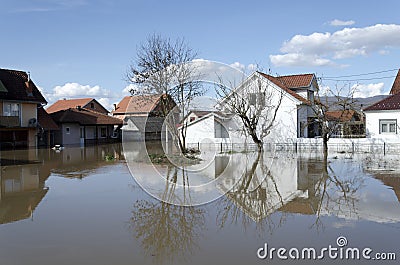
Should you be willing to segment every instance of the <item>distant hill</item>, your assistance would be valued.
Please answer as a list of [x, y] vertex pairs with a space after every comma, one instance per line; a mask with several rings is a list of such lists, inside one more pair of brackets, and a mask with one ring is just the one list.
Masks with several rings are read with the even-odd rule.
[[[358, 110], [364, 109], [383, 99], [384, 99], [390, 95], [378, 95], [376, 96], [364, 98], [354, 98], [355, 104], [354, 108], [355, 107]], [[336, 100], [336, 98], [334, 97], [321, 97], [320, 99], [323, 104], [333, 104]]]

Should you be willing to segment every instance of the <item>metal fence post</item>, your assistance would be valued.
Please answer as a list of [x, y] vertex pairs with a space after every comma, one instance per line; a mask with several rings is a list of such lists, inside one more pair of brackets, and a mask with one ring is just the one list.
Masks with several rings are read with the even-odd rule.
[[383, 146], [383, 152], [385, 156], [386, 153], [386, 144], [384, 141]]

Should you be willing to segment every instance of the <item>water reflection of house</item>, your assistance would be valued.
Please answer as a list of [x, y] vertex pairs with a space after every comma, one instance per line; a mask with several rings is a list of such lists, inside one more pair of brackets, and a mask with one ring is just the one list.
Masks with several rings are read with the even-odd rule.
[[83, 148], [77, 147], [72, 147], [66, 148], [61, 152], [52, 152], [48, 162], [53, 164], [51, 172], [64, 177], [71, 178], [83, 178], [91, 174], [97, 169], [110, 163], [109, 161], [114, 161], [123, 160], [121, 144], [109, 144], [107, 145], [95, 145]]
[[40, 165], [42, 164], [34, 163], [36, 164], [12, 165], [1, 168], [1, 175], [0, 180], [1, 184], [0, 191], [0, 224], [14, 222], [32, 217], [34, 211], [48, 191], [48, 187], [45, 187], [45, 182], [51, 173]]
[[400, 202], [400, 176], [399, 174], [395, 174], [385, 173], [383, 174], [378, 174], [374, 175], [375, 178], [380, 180], [384, 183], [383, 184], [389, 187], [391, 187], [393, 190], [399, 202]]
[[[297, 158], [276, 159], [271, 165], [267, 160], [256, 164], [254, 158], [249, 160], [241, 154], [231, 156], [232, 161], [227, 165], [222, 175], [227, 176], [220, 183], [218, 187], [230, 200], [248, 216], [257, 222], [262, 219], [285, 206], [297, 198], [308, 198], [308, 189], [302, 185], [305, 171], [299, 170]], [[220, 173], [226, 162], [226, 158], [221, 157], [222, 161], [215, 163], [215, 171]]]

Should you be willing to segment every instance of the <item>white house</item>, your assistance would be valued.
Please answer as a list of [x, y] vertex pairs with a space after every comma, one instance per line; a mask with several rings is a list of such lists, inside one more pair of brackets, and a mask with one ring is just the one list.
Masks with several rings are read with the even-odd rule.
[[190, 111], [184, 120], [184, 122], [187, 126], [186, 143], [203, 143], [212, 142], [217, 143], [224, 142], [229, 142], [229, 134], [225, 126], [231, 119], [233, 115], [228, 115], [219, 111]]
[[[261, 116], [271, 115], [271, 111], [267, 110], [269, 105], [278, 104], [280, 97], [281, 101], [278, 110], [273, 128], [267, 137], [273, 141], [278, 142], [292, 141], [294, 139], [299, 137], [312, 138], [318, 135], [318, 127], [314, 120], [314, 112], [312, 108], [314, 104], [314, 94], [318, 89], [318, 85], [314, 74], [307, 74], [283, 76], [276, 77], [260, 72], [253, 72], [242, 84], [235, 88], [235, 92], [248, 100], [248, 104], [252, 106], [258, 106], [258, 104], [263, 104], [267, 105], [261, 113]], [[245, 139], [243, 131], [244, 129], [239, 117], [231, 114], [228, 103], [230, 97], [226, 97], [219, 105], [220, 112], [211, 112], [198, 118], [194, 113], [189, 114], [185, 120], [188, 124], [187, 129], [187, 143], [193, 143], [204, 142], [206, 139], [215, 142], [233, 142], [238, 143], [246, 141], [251, 143], [251, 139]], [[258, 88], [260, 83], [263, 89], [261, 94]]]
[[399, 120], [400, 122], [400, 94], [394, 94], [368, 107], [363, 110], [365, 114], [366, 120], [366, 126], [367, 136], [373, 138], [396, 139], [400, 139]]

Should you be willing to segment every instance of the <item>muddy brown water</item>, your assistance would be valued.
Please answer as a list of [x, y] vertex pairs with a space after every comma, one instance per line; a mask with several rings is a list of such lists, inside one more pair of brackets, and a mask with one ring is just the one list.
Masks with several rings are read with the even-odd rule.
[[[317, 263], [358, 264], [363, 262], [372, 263], [363, 259], [329, 258], [327, 253], [323, 258], [314, 260], [301, 259], [301, 251], [305, 248], [315, 248], [318, 256], [322, 248], [338, 247], [337, 238], [341, 236], [346, 237], [347, 245], [341, 248], [372, 249], [372, 253], [393, 252], [400, 258], [398, 243], [400, 234], [400, 181], [399, 156], [387, 156], [331, 154], [326, 165], [314, 154], [279, 154], [279, 163], [263, 171], [257, 171], [257, 177], [263, 177], [250, 191], [247, 179], [235, 186], [235, 192], [230, 192], [212, 202], [197, 207], [182, 207], [160, 202], [142, 190], [130, 173], [125, 161], [123, 147], [119, 144], [84, 147], [69, 147], [60, 152], [48, 149], [1, 151], [1, 160], [8, 162], [1, 165], [0, 218], [0, 265], [29, 264], [35, 265], [56, 264], [271, 264], [289, 262], [278, 257], [276, 250], [272, 258], [261, 259], [257, 257], [257, 250], [266, 245], [270, 248], [286, 248], [286, 255], [291, 263]], [[242, 172], [238, 179], [255, 177], [251, 170], [254, 160], [249, 159], [247, 154], [228, 154], [219, 160], [234, 159], [248, 163], [234, 163], [233, 168], [221, 168], [221, 162], [215, 163], [215, 178], [223, 169], [231, 173]], [[291, 248], [300, 249], [299, 260], [288, 256]], [[397, 261], [385, 261], [393, 265]]]

